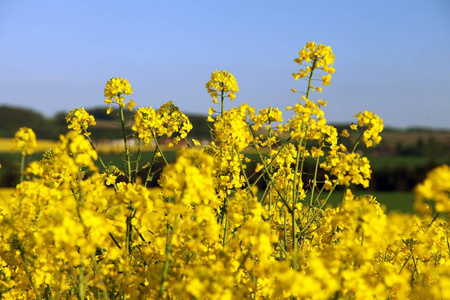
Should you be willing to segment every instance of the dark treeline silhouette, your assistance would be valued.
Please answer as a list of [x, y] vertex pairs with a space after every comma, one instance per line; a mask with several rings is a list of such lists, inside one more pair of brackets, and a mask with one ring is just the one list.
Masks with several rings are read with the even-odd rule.
[[55, 118], [47, 118], [35, 111], [18, 107], [4, 106], [0, 106], [0, 137], [13, 137], [14, 135], [20, 127], [28, 127], [33, 129], [38, 137], [44, 139], [56, 139], [61, 132], [60, 126], [55, 126]]
[[[33, 129], [38, 139], [48, 139], [57, 140], [60, 134], [67, 132], [67, 125], [65, 119], [68, 112], [61, 112], [51, 117], [46, 117], [36, 111], [20, 107], [6, 106], [0, 106], [0, 137], [5, 138], [12, 138], [20, 127], [28, 127]], [[86, 110], [93, 115], [98, 125], [90, 126], [89, 130], [92, 134], [91, 137], [93, 140], [106, 139], [120, 139], [122, 135], [120, 124], [120, 119], [116, 110], [109, 114], [106, 113], [106, 107], [98, 107]], [[188, 116], [195, 129], [190, 133], [190, 137], [201, 139], [210, 138], [210, 131], [208, 123], [206, 121], [207, 116], [193, 114]], [[132, 113], [128, 110], [124, 110], [125, 119], [130, 123], [132, 122]]]
[[[450, 163], [450, 131], [419, 128], [404, 130], [398, 130], [391, 128], [386, 128], [383, 134], [383, 142], [375, 147], [367, 149], [363, 146], [360, 147], [364, 153], [375, 157], [379, 156], [390, 157], [394, 160], [398, 157], [424, 157], [425, 164], [419, 165], [410, 164], [387, 166], [373, 170], [369, 190], [388, 191], [411, 191], [417, 183], [423, 180], [429, 170], [438, 165], [437, 161], [441, 162]], [[29, 127], [33, 129], [39, 139], [50, 139], [57, 140], [60, 134], [67, 132], [67, 125], [65, 119], [67, 112], [62, 112], [48, 118], [38, 112], [20, 107], [0, 106], [0, 138], [12, 138], [17, 130], [21, 127]], [[96, 118], [97, 126], [90, 126], [91, 137], [95, 142], [104, 139], [122, 139], [122, 134], [117, 110], [110, 114], [106, 113], [105, 106], [86, 110]], [[3, 166], [0, 170], [0, 187], [9, 187], [18, 182], [18, 166], [19, 156], [11, 153], [0, 153], [0, 162]], [[206, 122], [206, 115], [187, 115], [194, 126], [188, 137], [208, 141], [211, 137], [211, 123]], [[308, 174], [314, 171], [313, 164], [306, 163], [304, 179], [306, 185], [309, 179]], [[250, 177], [256, 167], [256, 163], [251, 162], [247, 167], [246, 171]], [[340, 139], [350, 150], [356, 137], [352, 139]], [[148, 186], [156, 186], [159, 175], [157, 171]], [[130, 125], [132, 121], [132, 112], [125, 110], [125, 118]], [[348, 124], [339, 124], [335, 126], [340, 133], [344, 129], [348, 128]], [[41, 154], [36, 152], [29, 160], [40, 160]], [[263, 179], [257, 184], [261, 190], [265, 187], [265, 183]], [[147, 170], [143, 169], [139, 175], [145, 180]], [[162, 165], [154, 169], [161, 169]], [[128, 129], [130, 134], [132, 129]]]
[[[430, 162], [425, 165], [414, 167], [403, 165], [392, 168], [385, 168], [374, 170], [367, 191], [411, 191], [417, 184], [425, 179], [427, 172], [439, 164]], [[13, 157], [8, 153], [0, 153], [0, 161], [2, 164], [2, 169], [0, 169], [0, 187], [12, 187], [19, 182], [19, 163], [20, 158], [18, 154]], [[153, 169], [154, 174], [148, 185], [149, 187], [158, 186], [158, 182], [161, 171], [165, 164], [162, 162], [156, 162]], [[304, 167], [304, 174], [303, 179], [306, 185], [312, 180], [312, 175], [314, 171], [314, 163], [306, 163]], [[247, 164], [246, 172], [248, 176], [252, 175], [257, 165], [253, 161]], [[144, 182], [147, 177], [148, 169], [143, 169], [138, 174]], [[266, 188], [266, 181], [262, 179], [256, 184], [261, 191]], [[41, 154], [34, 154], [30, 160], [40, 160]], [[323, 178], [324, 171], [319, 168], [318, 173], [318, 178]], [[352, 189], [364, 189], [359, 186], [352, 186]], [[256, 176], [254, 176], [249, 180], [252, 185]], [[125, 180], [125, 177], [118, 180], [121, 181]]]

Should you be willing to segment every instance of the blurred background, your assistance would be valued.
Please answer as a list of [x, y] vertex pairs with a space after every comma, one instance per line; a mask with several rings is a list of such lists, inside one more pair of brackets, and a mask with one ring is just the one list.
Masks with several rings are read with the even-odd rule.
[[[425, 177], [427, 170], [439, 164], [450, 163], [450, 50], [450, 0], [346, 1], [129, 1], [102, 0], [30, 1], [0, 0], [0, 137], [2, 141], [0, 157], [0, 186], [12, 186], [17, 179], [17, 157], [11, 154], [8, 142], [19, 128], [25, 126], [33, 128], [40, 140], [54, 140], [65, 131], [65, 115], [73, 108], [84, 107], [96, 116], [99, 124], [91, 130], [97, 142], [117, 139], [120, 135], [115, 130], [115, 115], [106, 115], [103, 92], [106, 81], [114, 76], [127, 78], [133, 88], [133, 98], [138, 107], [147, 106], [158, 107], [170, 99], [190, 116], [195, 128], [192, 136], [205, 140], [209, 139], [209, 130], [205, 122], [208, 107], [213, 106], [204, 86], [213, 70], [226, 70], [235, 75], [240, 89], [233, 103], [226, 102], [226, 109], [244, 102], [258, 109], [274, 105], [283, 110], [286, 119], [290, 116], [283, 109], [298, 102], [299, 94], [290, 93], [291, 87], [303, 92], [306, 82], [294, 80], [291, 74], [300, 68], [293, 60], [306, 42], [313, 41], [331, 46], [336, 57], [332, 84], [311, 98], [330, 101], [325, 110], [327, 121], [343, 129], [355, 120], [354, 115], [363, 110], [372, 111], [384, 119], [386, 127], [381, 145], [366, 152], [374, 171], [370, 189], [374, 193], [395, 193], [396, 199], [412, 197], [411, 189]], [[37, 153], [33, 159], [39, 159], [41, 154]]]

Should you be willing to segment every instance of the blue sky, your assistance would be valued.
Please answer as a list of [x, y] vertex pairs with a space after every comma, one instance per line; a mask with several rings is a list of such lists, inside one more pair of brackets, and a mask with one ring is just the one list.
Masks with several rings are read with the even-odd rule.
[[331, 86], [325, 88], [322, 95], [313, 95], [329, 101], [325, 115], [330, 122], [350, 122], [358, 111], [368, 110], [376, 113], [385, 120], [386, 125], [398, 127], [423, 126], [450, 129], [450, 0], [349, 1], [345, 0], [301, 1], [130, 1], [101, 0], [95, 1], [0, 0], [0, 104], [25, 106], [49, 115], [79, 107], [104, 106], [103, 89], [106, 81], [113, 76], [128, 78], [134, 90], [133, 97], [138, 106], [158, 107], [170, 99], [186, 113], [206, 113], [212, 102], [204, 87], [213, 70], [227, 70], [236, 76], [240, 90], [234, 102], [226, 107], [244, 102], [258, 109], [269, 106], [285, 107], [296, 103], [298, 96], [289, 92], [290, 88], [305, 90], [301, 81], [295, 82], [291, 74], [299, 69], [293, 60], [306, 42], [313, 41], [331, 46], [336, 56], [334, 77]]

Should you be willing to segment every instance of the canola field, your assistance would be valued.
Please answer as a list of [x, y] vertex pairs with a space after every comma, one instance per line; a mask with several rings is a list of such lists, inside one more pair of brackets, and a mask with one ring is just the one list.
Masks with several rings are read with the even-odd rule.
[[[193, 127], [187, 116], [171, 101], [158, 108], [139, 107], [129, 98], [133, 89], [126, 79], [114, 77], [107, 81], [104, 91], [107, 112], [120, 115], [123, 135], [122, 167], [105, 162], [90, 137], [89, 127], [95, 125], [95, 119], [82, 108], [74, 108], [67, 116], [68, 132], [52, 145], [38, 145], [32, 128], [20, 128], [12, 143], [12, 150], [19, 155], [20, 179], [15, 189], [1, 191], [0, 203], [0, 298], [9, 299], [404, 299], [450, 299], [450, 251], [448, 214], [450, 210], [450, 167], [444, 165], [433, 170], [415, 189], [414, 214], [386, 213], [374, 197], [367, 194], [358, 195], [351, 190], [356, 186], [368, 187], [372, 172], [370, 161], [357, 152], [382, 142], [383, 119], [371, 112], [355, 112], [355, 122], [342, 132], [328, 124], [322, 109], [328, 103], [320, 98], [320, 93], [331, 81], [335, 56], [329, 46], [308, 42], [295, 60], [300, 70], [292, 75], [300, 87], [291, 91], [299, 95], [298, 101], [287, 108], [293, 117], [284, 118], [281, 108], [269, 107], [258, 111], [244, 103], [224, 111], [224, 101], [234, 101], [239, 90], [236, 78], [227, 71], [214, 71], [206, 85], [206, 92], [213, 98], [208, 119], [211, 123], [212, 143], [202, 146], [188, 135]], [[159, 143], [161, 138], [172, 138], [171, 147], [183, 141], [188, 146], [179, 148], [174, 162], [170, 162]], [[153, 146], [150, 160], [132, 155], [131, 140], [139, 147]], [[149, 188], [148, 183], [154, 175], [157, 161], [164, 164], [157, 188]], [[133, 135], [126, 135], [125, 108], [134, 112]], [[251, 160], [243, 154], [250, 149], [255, 153], [256, 171], [249, 176], [245, 171]], [[40, 147], [47, 148], [40, 160], [27, 163], [26, 159]], [[315, 164], [313, 174], [304, 171], [306, 162]], [[334, 206], [330, 206], [337, 189], [343, 190]], [[265, 190], [258, 190], [257, 182], [265, 182]], [[136, 175], [143, 170], [148, 175], [142, 179]], [[343, 140], [351, 141], [352, 147], [344, 147]], [[288, 134], [288, 139], [280, 139], [281, 134]]]

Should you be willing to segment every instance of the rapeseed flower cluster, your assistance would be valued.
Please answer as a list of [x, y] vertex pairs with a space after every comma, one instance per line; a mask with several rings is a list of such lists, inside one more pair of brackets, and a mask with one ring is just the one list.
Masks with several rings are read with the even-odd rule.
[[20, 182], [22, 182], [24, 178], [25, 159], [27, 155], [33, 154], [35, 149], [37, 146], [36, 136], [34, 132], [31, 128], [23, 127], [16, 132], [13, 140], [13, 144], [12, 151], [18, 151], [21, 153], [20, 172]]
[[432, 200], [435, 204], [435, 208], [437, 212], [444, 213], [450, 213], [450, 166], [446, 165], [443, 165], [434, 169], [428, 173], [426, 179], [421, 184], [417, 185], [415, 189], [416, 195], [416, 206], [420, 207], [424, 205], [423, 200]]
[[239, 89], [235, 77], [230, 73], [226, 71], [219, 71], [215, 70], [211, 75], [210, 82], [209, 80], [206, 84], [207, 91], [213, 99], [213, 101], [216, 105], [218, 103], [217, 99], [220, 93], [222, 99], [228, 97], [232, 101], [236, 97], [235, 93], [239, 91]]
[[[108, 81], [104, 90], [105, 103], [109, 105], [113, 104], [113, 103], [117, 104], [121, 108], [125, 107], [125, 99], [124, 95], [131, 95], [133, 91], [129, 82], [121, 77], [113, 77]], [[131, 98], [126, 107], [131, 111], [135, 105], [135, 103]], [[107, 111], [109, 113], [113, 112], [110, 105]]]
[[116, 182], [118, 176], [123, 175], [124, 175], [124, 172], [120, 170], [117, 166], [112, 165], [108, 165], [107, 167], [106, 165], [102, 173], [105, 178], [105, 181], [106, 185], [114, 185]]
[[221, 142], [221, 146], [228, 148], [236, 147], [238, 151], [245, 149], [252, 141], [252, 136], [248, 128], [247, 118], [254, 113], [254, 109], [243, 103], [241, 106], [233, 108], [225, 112], [222, 116], [218, 116], [214, 123], [214, 139]]
[[[359, 127], [363, 127], [364, 128], [362, 136], [362, 139], [368, 149], [370, 147], [374, 144], [379, 144], [382, 138], [379, 135], [382, 131], [384, 127], [383, 120], [373, 113], [371, 112], [365, 111], [358, 114], [354, 116], [358, 118], [357, 122]], [[352, 124], [351, 129], [357, 130], [356, 124]]]
[[299, 57], [294, 59], [295, 62], [302, 66], [306, 64], [306, 68], [300, 69], [298, 73], [294, 73], [292, 74], [296, 80], [310, 76], [309, 77], [309, 88], [315, 89], [319, 92], [321, 92], [322, 88], [318, 87], [317, 88], [311, 85], [311, 80], [315, 71], [320, 70], [328, 74], [321, 76], [322, 84], [324, 86], [328, 86], [331, 82], [331, 75], [334, 74], [335, 70], [333, 66], [335, 57], [332, 51], [330, 46], [326, 46], [321, 44], [317, 44], [314, 42], [308, 42], [300, 52], [299, 50]]
[[[268, 130], [271, 129], [271, 124], [277, 122], [283, 122], [282, 113], [278, 108], [274, 108], [270, 107], [271, 108], [264, 108], [259, 111], [257, 115], [253, 115], [250, 120], [254, 122], [254, 125], [252, 126], [253, 130], [257, 131], [259, 128], [263, 127]], [[267, 125], [263, 125], [266, 124], [267, 122]]]
[[66, 121], [68, 124], [68, 129], [72, 130], [78, 134], [84, 134], [88, 135], [90, 134], [87, 130], [90, 125], [96, 125], [96, 123], [94, 117], [87, 112], [84, 108], [76, 108], [78, 109], [71, 110], [66, 117]]
[[327, 156], [326, 161], [319, 166], [331, 174], [336, 176], [338, 180], [338, 184], [342, 185], [349, 186], [350, 184], [361, 185], [366, 188], [369, 186], [369, 180], [371, 177], [371, 173], [372, 173], [369, 161], [366, 157], [362, 157], [357, 153], [353, 153], [337, 152]]
[[[187, 117], [171, 101], [156, 110], [150, 107], [136, 109], [130, 135], [125, 130], [126, 125], [122, 117], [125, 151], [124, 156], [125, 168], [104, 164], [89, 136], [88, 127], [96, 121], [82, 109], [72, 110], [67, 117], [69, 132], [61, 136], [55, 147], [45, 152], [41, 160], [29, 163], [23, 178], [9, 198], [0, 200], [0, 296], [6, 299], [269, 299], [448, 299], [450, 278], [449, 220], [427, 212], [422, 215], [385, 214], [377, 200], [370, 195], [354, 196], [350, 189], [352, 185], [368, 186], [371, 175], [370, 162], [355, 151], [361, 139], [369, 148], [381, 140], [382, 120], [370, 112], [358, 113], [358, 124], [353, 124], [351, 129], [360, 131], [360, 137], [354, 141], [346, 129], [339, 138], [336, 128], [327, 124], [322, 108], [327, 102], [313, 99], [309, 92], [316, 90], [309, 82], [306, 96], [289, 109], [295, 114], [284, 122], [280, 109], [270, 107], [262, 109], [256, 115], [254, 108], [246, 104], [222, 112], [213, 119], [214, 110], [210, 109], [212, 142], [204, 147], [190, 146], [187, 136], [192, 127]], [[429, 173], [425, 181], [416, 188], [419, 204], [430, 199], [440, 214], [448, 214], [450, 172], [448, 166], [442, 166]], [[309, 76], [319, 69], [332, 74], [334, 57], [329, 47], [311, 42], [300, 52], [299, 63], [312, 63]], [[215, 71], [206, 91], [217, 101], [218, 96], [234, 99], [238, 84], [230, 73]], [[118, 104], [120, 115], [125, 105], [123, 95], [131, 94], [131, 87], [125, 79], [115, 77], [106, 83], [105, 94], [109, 104]], [[155, 149], [151, 161], [132, 160], [126, 144], [129, 138], [137, 139], [136, 145], [154, 143]], [[173, 164], [167, 161], [158, 140], [164, 135], [174, 143], [185, 138], [188, 147], [181, 147]], [[146, 170], [152, 177], [154, 164], [160, 158], [166, 163], [159, 177], [159, 187], [148, 189], [137, 173]], [[29, 130], [19, 129], [16, 139], [23, 158], [34, 146], [35, 136]], [[328, 207], [327, 202], [338, 185], [344, 187], [343, 201], [338, 208]], [[311, 163], [316, 167], [313, 174], [305, 172], [304, 166]], [[342, 138], [354, 143], [353, 149], [347, 151]]]
[[176, 133], [179, 135], [174, 138], [172, 144], [177, 144], [180, 140], [185, 139], [193, 127], [187, 116], [182, 112], [180, 111], [178, 107], [174, 105], [172, 100], [161, 106], [159, 109], [155, 110], [151, 107], [139, 108], [134, 115], [135, 122], [132, 129], [138, 133], [139, 138], [143, 140], [146, 145], [149, 145], [157, 139], [163, 136], [170, 137]]
[[37, 147], [36, 136], [34, 132], [31, 128], [21, 127], [16, 133], [13, 140], [13, 146], [12, 150], [21, 152], [22, 155], [30, 155], [34, 153], [34, 149]]

